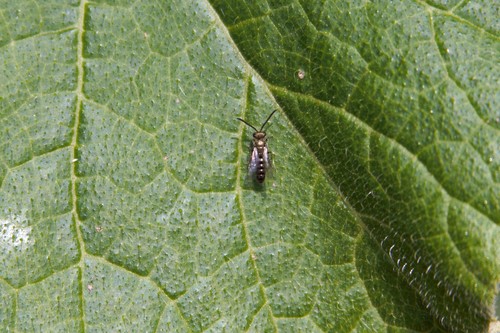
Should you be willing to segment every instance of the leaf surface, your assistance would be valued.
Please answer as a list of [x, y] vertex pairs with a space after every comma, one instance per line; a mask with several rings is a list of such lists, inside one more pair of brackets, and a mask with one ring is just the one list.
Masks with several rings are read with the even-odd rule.
[[[0, 39], [0, 330], [25, 332], [107, 332], [126, 331], [149, 332], [223, 331], [282, 332], [486, 332], [500, 275], [500, 122], [498, 8], [492, 1], [470, 2], [244, 1], [175, 1], [157, 2], [143, 1], [43, 2], [35, 6], [30, 1], [7, 2], [1, 6]], [[258, 128], [274, 109], [279, 109], [266, 127], [274, 167], [260, 186], [247, 174], [248, 148], [253, 130], [235, 119], [239, 116]]]

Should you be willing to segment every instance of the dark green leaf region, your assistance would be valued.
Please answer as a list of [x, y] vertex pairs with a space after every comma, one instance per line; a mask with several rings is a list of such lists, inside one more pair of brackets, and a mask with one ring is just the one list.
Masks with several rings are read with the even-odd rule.
[[[494, 306], [500, 280], [500, 6], [493, 0], [458, 1], [220, 0], [176, 0], [154, 1], [0, 0], [0, 332], [403, 332], [497, 332], [499, 312]], [[258, 129], [273, 110], [277, 110], [265, 127], [269, 164], [255, 155], [251, 161], [253, 129], [235, 118], [241, 118]], [[248, 166], [265, 165], [265, 182], [259, 182]]]

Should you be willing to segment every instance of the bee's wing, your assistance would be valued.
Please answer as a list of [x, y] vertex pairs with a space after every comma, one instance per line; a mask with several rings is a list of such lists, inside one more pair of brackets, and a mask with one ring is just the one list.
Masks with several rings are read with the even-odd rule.
[[250, 158], [248, 168], [250, 174], [255, 174], [257, 170], [259, 161], [259, 158], [257, 148], [253, 147], [252, 149]]
[[266, 179], [272, 179], [274, 176], [275, 168], [274, 170], [273, 157], [272, 159], [273, 155], [272, 152], [267, 149], [267, 145], [266, 148], [265, 147], [263, 157], [264, 159], [264, 165], [266, 172]]

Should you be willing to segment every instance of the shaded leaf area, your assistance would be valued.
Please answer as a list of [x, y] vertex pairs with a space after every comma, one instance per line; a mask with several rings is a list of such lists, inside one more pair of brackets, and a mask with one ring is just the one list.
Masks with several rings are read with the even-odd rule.
[[[444, 4], [324, 2], [176, 1], [160, 2], [95, 1], [89, 3], [45, 1], [35, 6], [29, 1], [8, 2], [1, 6], [0, 42], [0, 331], [37, 332], [61, 331], [220, 332], [348, 332], [481, 331], [485, 327], [495, 282], [499, 278], [498, 129], [498, 72], [497, 21], [486, 5], [483, 11], [469, 3], [449, 8]], [[236, 116], [258, 125], [275, 109], [279, 109], [267, 129], [274, 167], [261, 187], [246, 173], [251, 132]]]
[[[406, 288], [417, 292], [426, 312], [452, 331], [482, 331], [487, 325], [499, 271], [498, 226], [500, 219], [499, 153], [500, 139], [498, 135], [499, 124], [498, 65], [498, 46], [493, 9], [472, 10], [468, 4], [447, 13], [435, 7], [410, 2], [367, 4], [363, 3], [308, 1], [228, 4], [222, 1], [212, 1], [246, 59], [268, 83], [275, 97], [334, 183], [359, 215], [368, 232], [400, 273]], [[378, 289], [373, 298], [383, 297]]]

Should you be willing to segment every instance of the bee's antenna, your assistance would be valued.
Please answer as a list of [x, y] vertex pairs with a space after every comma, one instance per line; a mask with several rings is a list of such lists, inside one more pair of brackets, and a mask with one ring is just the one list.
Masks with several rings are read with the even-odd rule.
[[260, 130], [261, 133], [263, 129], [266, 124], [277, 110], [276, 108], [268, 117], [261, 127]]
[[244, 120], [240, 118], [235, 118], [237, 119], [244, 123], [252, 128], [257, 132], [259, 131], [253, 126]]

